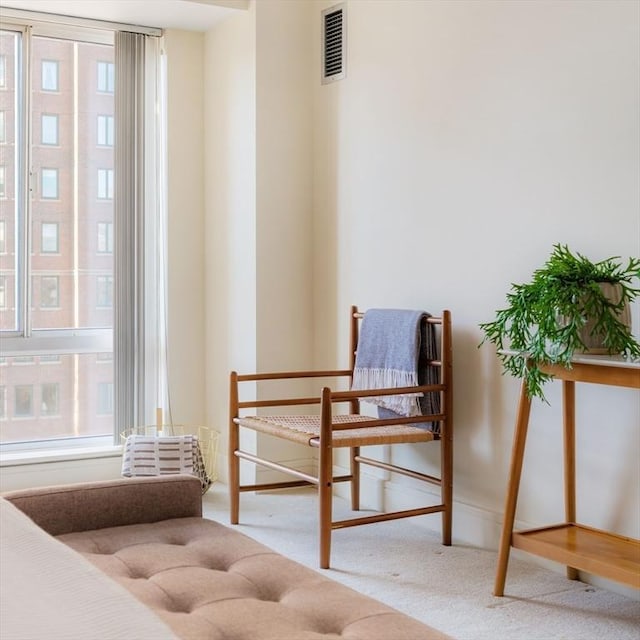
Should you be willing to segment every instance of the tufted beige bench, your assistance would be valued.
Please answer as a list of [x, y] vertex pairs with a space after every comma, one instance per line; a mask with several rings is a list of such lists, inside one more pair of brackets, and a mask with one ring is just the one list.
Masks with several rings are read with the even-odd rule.
[[81, 554], [157, 614], [179, 638], [198, 640], [315, 640], [325, 639], [402, 640], [444, 640], [447, 636], [383, 604], [335, 582], [323, 575], [284, 557], [248, 537], [221, 524], [201, 518], [201, 492], [199, 480], [190, 476], [167, 476], [35, 489], [3, 495], [44, 529]]

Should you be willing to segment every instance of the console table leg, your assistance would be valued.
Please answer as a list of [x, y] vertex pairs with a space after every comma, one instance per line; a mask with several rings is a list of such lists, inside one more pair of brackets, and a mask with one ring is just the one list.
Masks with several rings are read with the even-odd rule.
[[521, 386], [512, 452], [508, 488], [505, 503], [504, 519], [499, 547], [498, 564], [494, 588], [494, 595], [503, 597], [514, 522], [523, 460], [531, 406], [531, 401], [527, 393], [524, 380]]
[[[564, 444], [564, 471], [565, 501], [565, 516], [566, 522], [575, 523], [576, 519], [575, 474], [575, 381], [563, 380], [563, 410]], [[566, 574], [569, 580], [578, 580], [578, 569], [567, 565]]]

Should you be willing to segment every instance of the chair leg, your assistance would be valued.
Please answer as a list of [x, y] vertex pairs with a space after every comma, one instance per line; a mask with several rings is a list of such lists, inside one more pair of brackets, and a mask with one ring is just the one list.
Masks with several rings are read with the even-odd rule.
[[331, 413], [330, 390], [325, 387], [322, 392], [321, 421], [319, 455], [318, 491], [319, 505], [319, 567], [328, 570], [330, 563], [330, 559], [332, 524], [332, 491], [333, 469], [331, 433], [332, 418]]
[[442, 514], [442, 543], [446, 546], [451, 546], [452, 542], [452, 522], [453, 500], [453, 443], [452, 434], [446, 422], [443, 437], [441, 443], [441, 463], [442, 473], [441, 477], [442, 487], [442, 499], [445, 509]]
[[230, 394], [230, 410], [228, 451], [229, 479], [230, 519], [231, 524], [238, 524], [239, 520], [239, 512], [240, 460], [234, 453], [239, 450], [239, 426], [235, 423], [234, 419], [238, 414], [237, 374], [233, 371], [231, 375]]
[[351, 456], [350, 463], [350, 469], [352, 478], [351, 483], [351, 502], [352, 510], [356, 511], [360, 509], [360, 464], [355, 458], [360, 455], [360, 447], [354, 447], [350, 449]]

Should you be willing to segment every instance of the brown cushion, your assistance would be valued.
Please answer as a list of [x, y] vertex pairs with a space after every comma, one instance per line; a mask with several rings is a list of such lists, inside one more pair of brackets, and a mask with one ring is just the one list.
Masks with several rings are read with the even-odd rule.
[[332, 638], [374, 640], [443, 640], [446, 636], [399, 612], [280, 555], [233, 529], [209, 520], [198, 518], [180, 518], [149, 524], [140, 524], [59, 535], [58, 539], [77, 550], [98, 567], [128, 589], [140, 600], [151, 608], [182, 638], [198, 640], [307, 640]]

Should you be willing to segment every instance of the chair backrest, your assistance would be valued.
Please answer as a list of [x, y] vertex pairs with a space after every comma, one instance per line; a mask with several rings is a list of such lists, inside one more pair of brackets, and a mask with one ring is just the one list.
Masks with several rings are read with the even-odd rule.
[[[440, 411], [450, 418], [452, 410], [452, 341], [451, 314], [449, 310], [443, 310], [440, 315], [428, 315], [422, 321], [435, 326], [436, 333], [437, 359], [429, 360], [428, 365], [438, 369], [438, 383], [444, 386], [444, 390], [440, 392]], [[350, 316], [350, 368], [353, 374], [355, 367], [356, 356], [360, 330], [360, 323], [365, 313], [352, 304]], [[358, 400], [351, 403], [352, 412], [356, 414], [359, 410]]]

